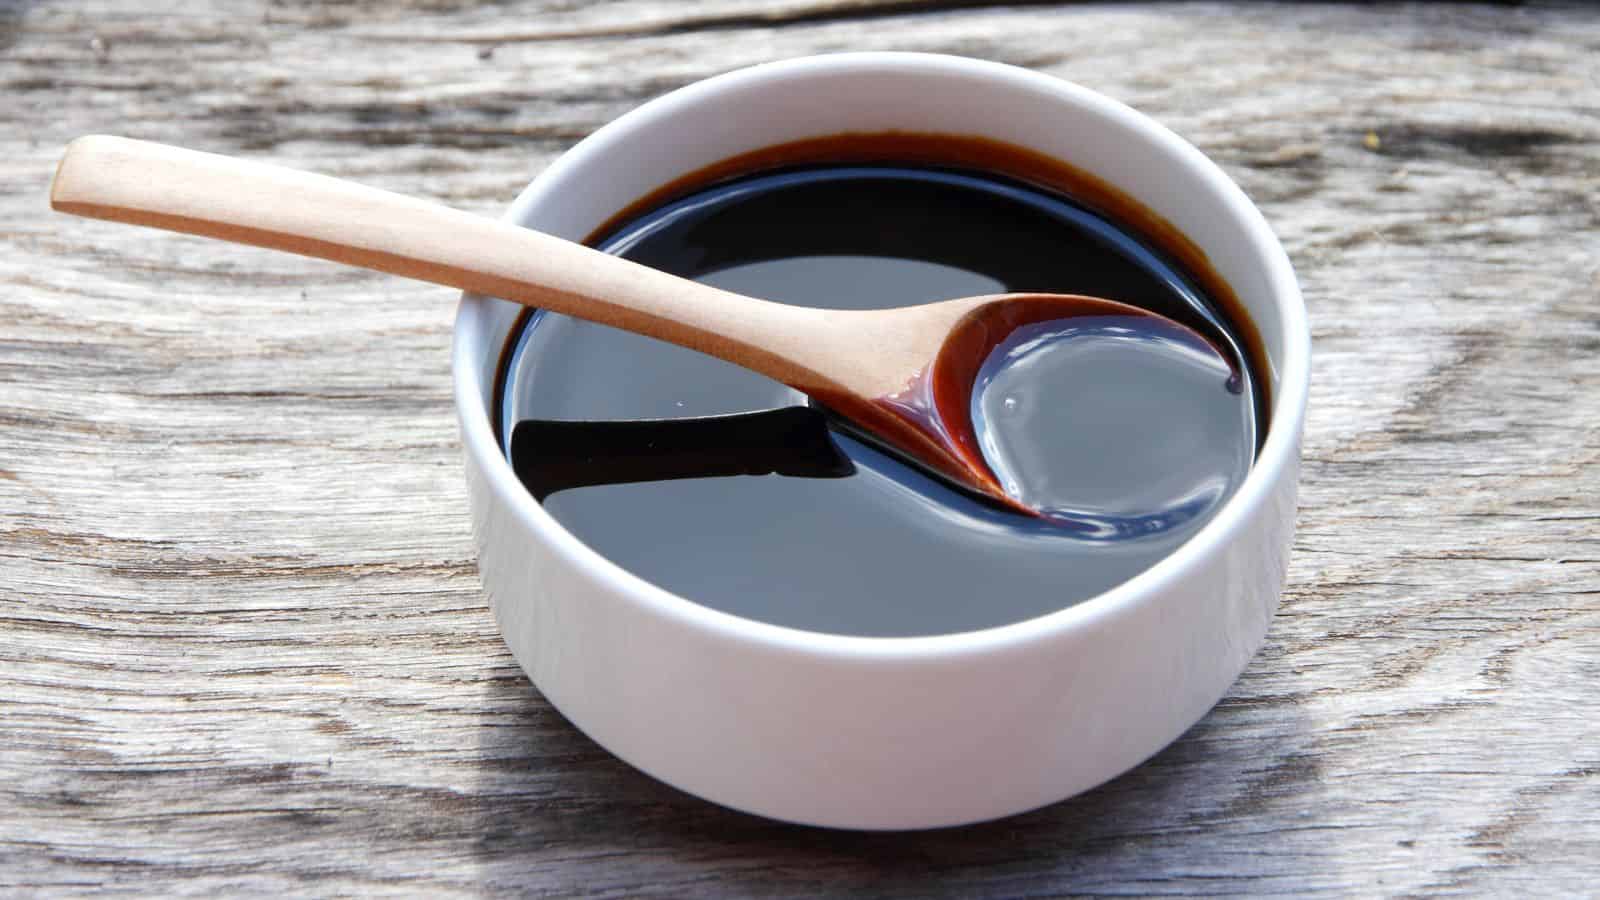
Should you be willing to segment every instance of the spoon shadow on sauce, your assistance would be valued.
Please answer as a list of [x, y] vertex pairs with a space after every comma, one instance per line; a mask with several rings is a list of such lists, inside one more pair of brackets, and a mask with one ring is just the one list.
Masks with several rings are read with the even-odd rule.
[[833, 441], [824, 413], [808, 407], [795, 406], [750, 413], [675, 419], [607, 421], [522, 420], [510, 432], [510, 456], [514, 471], [531, 494], [541, 502], [556, 492], [584, 487], [697, 478], [776, 475], [800, 478], [843, 478], [855, 473], [855, 466]]

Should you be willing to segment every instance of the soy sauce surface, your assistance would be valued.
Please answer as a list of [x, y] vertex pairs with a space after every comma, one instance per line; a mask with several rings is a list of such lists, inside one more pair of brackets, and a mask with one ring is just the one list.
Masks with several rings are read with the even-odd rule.
[[953, 633], [1021, 621], [1081, 602], [1147, 569], [1187, 540], [1235, 489], [1255, 451], [1259, 398], [1233, 330], [1180, 267], [1106, 218], [1055, 194], [989, 176], [949, 170], [871, 166], [814, 166], [724, 183], [624, 222], [597, 245], [631, 259], [726, 289], [780, 301], [832, 308], [888, 307], [971, 295], [1023, 291], [1091, 294], [1145, 307], [1195, 328], [1205, 341], [1147, 319], [1129, 322], [1065, 321], [1009, 342], [981, 372], [972, 408], [992, 463], [1049, 503], [1053, 518], [1030, 519], [977, 500], [839, 430], [785, 386], [691, 351], [553, 314], [538, 313], [515, 338], [506, 373], [502, 429], [517, 474], [556, 519], [583, 541], [636, 575], [702, 604], [756, 620], [829, 633], [888, 637]]

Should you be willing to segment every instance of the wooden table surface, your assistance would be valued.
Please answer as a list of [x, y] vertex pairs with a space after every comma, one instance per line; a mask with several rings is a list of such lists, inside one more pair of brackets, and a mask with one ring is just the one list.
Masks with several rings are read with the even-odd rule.
[[[1574, 6], [1104, 5], [857, 0], [566, 3], [549, 0], [0, 1], [0, 894], [72, 894], [99, 887], [149, 894], [530, 893], [567, 896], [1593, 894], [1600, 885], [1600, 483], [1600, 8]], [[1156, 116], [1213, 156], [1261, 206], [1296, 262], [1313, 318], [1316, 354], [1298, 530], [1285, 598], [1262, 650], [1222, 702], [1183, 738], [1134, 771], [1081, 797], [1002, 822], [923, 834], [850, 834], [782, 825], [714, 807], [641, 776], [584, 738], [537, 695], [501, 643], [477, 581], [448, 376], [453, 292], [308, 261], [48, 213], [46, 183], [63, 143], [82, 132], [116, 132], [303, 166], [493, 214], [561, 150], [622, 111], [680, 84], [744, 64], [818, 51], [893, 48], [987, 56], [1079, 80]]]

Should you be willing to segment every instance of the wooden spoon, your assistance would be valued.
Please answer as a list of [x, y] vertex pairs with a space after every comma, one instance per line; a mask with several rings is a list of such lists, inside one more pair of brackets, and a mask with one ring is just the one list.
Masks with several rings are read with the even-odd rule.
[[980, 451], [970, 416], [970, 395], [980, 365], [995, 346], [1020, 325], [1080, 315], [1155, 316], [1147, 310], [1095, 297], [1036, 294], [993, 295], [883, 310], [827, 310], [766, 301], [709, 287], [523, 227], [325, 176], [125, 138], [89, 135], [70, 143], [58, 168], [51, 191], [52, 208], [74, 214], [172, 230], [313, 256], [498, 297], [643, 334], [722, 358], [798, 389], [870, 436], [960, 485], [1026, 512], [1033, 512], [1006, 494]]

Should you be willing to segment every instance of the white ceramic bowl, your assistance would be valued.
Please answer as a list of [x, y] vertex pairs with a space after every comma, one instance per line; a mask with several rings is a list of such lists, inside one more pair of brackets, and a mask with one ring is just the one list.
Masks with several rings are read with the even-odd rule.
[[482, 581], [509, 647], [538, 688], [572, 722], [615, 755], [671, 785], [729, 807], [793, 822], [864, 829], [922, 828], [972, 822], [1024, 811], [1087, 790], [1148, 758], [1196, 722], [1222, 695], [1261, 643], [1281, 590], [1294, 523], [1298, 460], [1309, 367], [1309, 332], [1290, 262], [1257, 210], [1221, 171], [1182, 139], [1124, 105], [1052, 77], [993, 63], [923, 54], [873, 53], [820, 56], [754, 67], [692, 84], [626, 114], [576, 146], [530, 184], [507, 214], [512, 221], [578, 240], [630, 203], [674, 179], [744, 152], [809, 137], [892, 130], [986, 136], [1030, 148], [1097, 174], [1163, 216], [1197, 242], [1246, 307], [1265, 343], [1273, 401], [1268, 435], [1253, 471], [1217, 516], [1177, 552], [1135, 578], [1089, 601], [1015, 625], [913, 639], [848, 637], [789, 629], [718, 612], [651, 584], [619, 568], [564, 530], [520, 485], [494, 439], [490, 421], [496, 360], [519, 308], [502, 301], [466, 296], [456, 322], [453, 365]]

